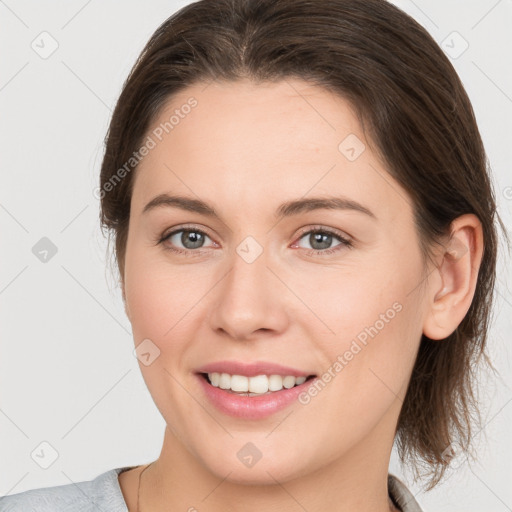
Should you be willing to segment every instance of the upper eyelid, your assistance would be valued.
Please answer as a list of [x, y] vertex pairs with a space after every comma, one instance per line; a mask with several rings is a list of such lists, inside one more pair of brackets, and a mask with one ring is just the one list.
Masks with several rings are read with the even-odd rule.
[[305, 234], [312, 232], [324, 232], [338, 236], [342, 238], [351, 238], [349, 235], [337, 229], [313, 225], [315, 226], [308, 226], [304, 228], [301, 228], [296, 236], [302, 236]]
[[182, 226], [179, 226], [175, 228], [172, 228], [168, 231], [164, 231], [163, 235], [162, 233], [162, 238], [167, 238], [173, 235], [182, 231], [184, 231], [199, 232], [204, 234], [210, 238], [213, 239], [213, 237], [209, 234], [207, 229], [205, 228], [192, 225], [186, 225]]

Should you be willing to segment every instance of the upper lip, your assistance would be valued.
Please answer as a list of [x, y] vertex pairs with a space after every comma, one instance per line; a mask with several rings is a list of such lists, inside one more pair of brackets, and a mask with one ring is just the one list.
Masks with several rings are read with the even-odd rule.
[[261, 375], [270, 375], [293, 376], [299, 377], [302, 376], [307, 377], [315, 374], [312, 372], [307, 372], [294, 368], [270, 362], [263, 361], [251, 363], [246, 363], [235, 361], [218, 361], [204, 365], [197, 369], [197, 373], [226, 373], [232, 375], [240, 375], [250, 377]]

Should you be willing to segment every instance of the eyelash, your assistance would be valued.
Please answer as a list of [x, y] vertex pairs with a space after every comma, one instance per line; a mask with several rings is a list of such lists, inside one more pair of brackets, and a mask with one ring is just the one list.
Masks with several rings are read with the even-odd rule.
[[300, 241], [305, 235], [309, 235], [318, 233], [330, 235], [337, 239], [340, 243], [332, 248], [319, 250], [317, 249], [305, 249], [307, 255], [313, 255], [326, 256], [334, 253], [344, 249], [349, 249], [353, 247], [352, 241], [338, 232], [331, 229], [326, 228], [319, 226], [311, 226], [301, 230], [296, 241]]
[[[298, 236], [297, 242], [301, 240], [305, 235], [317, 233], [330, 235], [337, 239], [340, 243], [332, 248], [319, 250], [317, 249], [305, 249], [307, 255], [315, 255], [324, 256], [329, 255], [343, 249], [349, 249], [353, 247], [352, 241], [333, 230], [317, 226], [316, 226], [303, 229]], [[181, 226], [180, 228], [163, 235], [158, 239], [157, 243], [162, 244], [176, 234], [185, 231], [198, 233], [209, 238], [211, 238], [206, 232], [193, 226]], [[183, 249], [169, 246], [165, 246], [165, 249], [187, 257], [196, 257], [201, 255], [205, 252], [200, 249]]]

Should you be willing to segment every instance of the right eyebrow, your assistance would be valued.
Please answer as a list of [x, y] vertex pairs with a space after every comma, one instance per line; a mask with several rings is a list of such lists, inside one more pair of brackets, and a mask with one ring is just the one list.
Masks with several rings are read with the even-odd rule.
[[164, 193], [155, 197], [145, 205], [142, 214], [146, 213], [154, 209], [167, 206], [168, 207], [174, 207], [189, 211], [196, 212], [207, 216], [220, 218], [212, 206], [209, 205], [203, 201], [196, 199], [183, 196], [173, 196]]

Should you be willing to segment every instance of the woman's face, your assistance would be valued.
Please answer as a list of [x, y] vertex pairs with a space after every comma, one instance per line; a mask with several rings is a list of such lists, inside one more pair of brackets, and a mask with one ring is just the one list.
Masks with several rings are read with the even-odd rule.
[[[426, 307], [423, 264], [409, 196], [389, 174], [372, 149], [347, 101], [298, 79], [257, 85], [247, 81], [193, 85], [173, 98], [148, 131], [147, 152], [136, 171], [125, 261], [124, 288], [127, 312], [131, 321], [143, 376], [155, 402], [175, 437], [201, 466], [220, 478], [249, 483], [282, 482], [332, 464], [385, 459], [386, 468], [398, 417], [419, 344]], [[243, 396], [220, 388], [248, 385], [261, 392], [269, 382], [281, 385], [277, 376], [315, 376], [293, 391], [285, 388], [296, 381], [284, 379], [284, 390], [253, 397]], [[215, 373], [237, 374], [242, 378], [219, 377], [220, 387], [211, 386], [202, 375], [214, 364]], [[182, 202], [170, 199], [145, 210], [146, 205], [163, 194], [182, 197]]]

